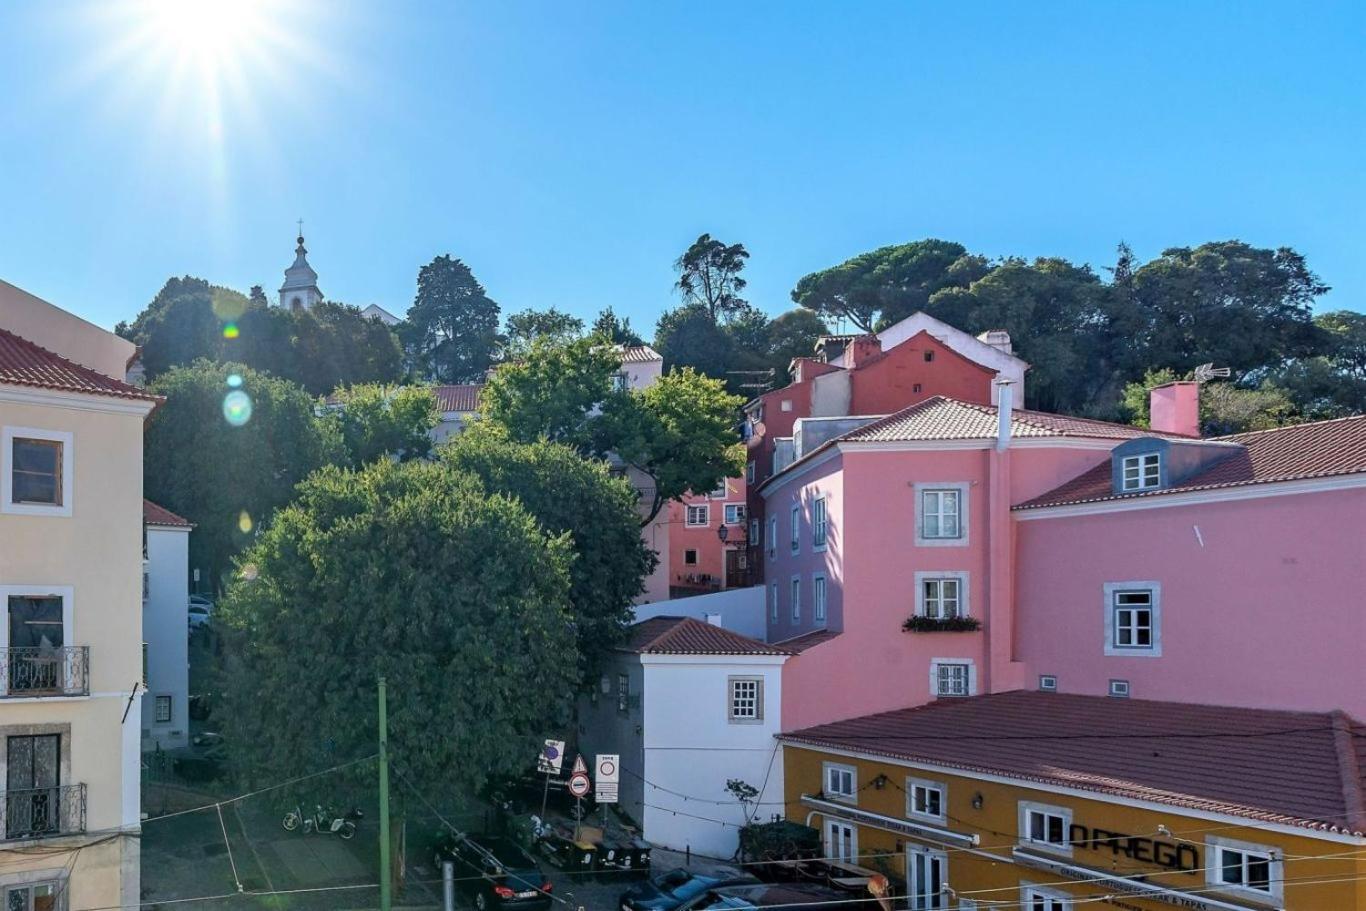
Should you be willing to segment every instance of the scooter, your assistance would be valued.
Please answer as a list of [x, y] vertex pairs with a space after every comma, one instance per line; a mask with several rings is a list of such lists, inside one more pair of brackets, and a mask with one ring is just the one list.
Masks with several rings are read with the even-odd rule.
[[350, 840], [356, 834], [358, 821], [364, 816], [360, 808], [354, 808], [342, 815], [338, 815], [333, 811], [317, 805], [313, 814], [307, 817], [303, 815], [300, 806], [288, 812], [282, 820], [282, 827], [288, 831], [294, 831], [302, 827], [304, 834], [310, 834], [314, 831], [335, 834], [345, 840]]

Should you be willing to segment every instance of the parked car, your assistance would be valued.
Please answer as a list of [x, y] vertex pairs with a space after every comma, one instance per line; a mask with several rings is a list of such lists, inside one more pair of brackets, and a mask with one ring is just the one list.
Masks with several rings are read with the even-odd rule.
[[540, 911], [551, 908], [552, 885], [532, 856], [515, 841], [505, 836], [445, 833], [438, 841], [434, 850], [434, 864], [439, 871], [446, 860], [454, 862], [456, 886], [471, 896], [475, 908], [479, 911], [494, 909], [516, 909], [520, 911]]
[[709, 889], [735, 885], [754, 885], [760, 883], [755, 877], [717, 872], [710, 874], [697, 874], [682, 868], [676, 868], [632, 887], [622, 894], [620, 904], [621, 911], [673, 911]]
[[214, 607], [213, 601], [199, 595], [190, 595], [188, 607], [188, 623], [190, 628], [197, 628], [206, 624], [211, 620]]
[[821, 885], [798, 883], [764, 883], [758, 885], [717, 887], [706, 891], [680, 906], [678, 911], [702, 911], [706, 909], [731, 909], [735, 911], [752, 911], [756, 909], [780, 907], [788, 911], [829, 911], [833, 908], [843, 911], [870, 911], [879, 907], [875, 899], [869, 896], [866, 902], [851, 900], [848, 894]]

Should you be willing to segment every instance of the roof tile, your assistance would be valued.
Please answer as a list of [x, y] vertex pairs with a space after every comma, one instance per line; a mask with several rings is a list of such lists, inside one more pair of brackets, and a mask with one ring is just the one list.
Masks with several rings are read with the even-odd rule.
[[[840, 440], [851, 442], [908, 442], [912, 441], [993, 439], [997, 437], [998, 407], [967, 402], [943, 396], [934, 396], [844, 435]], [[1184, 439], [1176, 435], [1158, 433], [1140, 427], [1016, 408], [1012, 413], [1011, 436], [1025, 438], [1056, 437], [1083, 437], [1121, 440], [1149, 436]]]
[[704, 655], [763, 655], [780, 656], [793, 654], [788, 650], [775, 645], [770, 645], [693, 618], [673, 616], [659, 616], [640, 621], [631, 627], [631, 637], [624, 650], [644, 654]]
[[0, 328], [0, 383], [63, 391], [151, 401], [159, 401], [158, 397], [144, 390], [69, 360], [7, 330]]
[[194, 528], [194, 523], [153, 502], [144, 498], [143, 503], [144, 524], [154, 526]]
[[462, 385], [439, 385], [431, 388], [437, 400], [438, 406], [442, 412], [469, 412], [478, 411], [483, 386], [479, 384], [466, 384]]

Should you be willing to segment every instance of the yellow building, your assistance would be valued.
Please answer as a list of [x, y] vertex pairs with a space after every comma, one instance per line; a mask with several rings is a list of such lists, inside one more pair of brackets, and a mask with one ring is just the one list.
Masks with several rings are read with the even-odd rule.
[[139, 906], [139, 790], [140, 700], [131, 698], [141, 677], [142, 430], [155, 398], [121, 380], [136, 350], [131, 344], [0, 281], [0, 602], [7, 614], [0, 626], [0, 817], [0, 907], [8, 911], [73, 911], [90, 908]]
[[885, 872], [908, 896], [897, 908], [1066, 911], [1090, 907], [1153, 911], [1172, 907], [1210, 911], [1366, 911], [1366, 727], [1340, 713], [1297, 713], [1031, 692], [1014, 692], [962, 699], [943, 699], [921, 707], [837, 722], [783, 735], [787, 816], [820, 829], [827, 856]]

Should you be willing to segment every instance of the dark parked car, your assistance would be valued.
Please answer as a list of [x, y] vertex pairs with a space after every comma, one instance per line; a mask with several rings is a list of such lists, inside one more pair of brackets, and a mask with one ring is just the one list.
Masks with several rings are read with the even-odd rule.
[[707, 890], [724, 886], [758, 884], [758, 880], [749, 876], [733, 876], [722, 873], [708, 875], [692, 873], [679, 867], [637, 885], [624, 892], [620, 900], [621, 911], [673, 911]]
[[550, 908], [552, 885], [533, 857], [516, 842], [504, 836], [460, 835], [447, 833], [441, 837], [434, 850], [434, 862], [438, 871], [446, 860], [453, 861], [456, 886], [471, 896], [476, 910], [515, 909], [519, 911], [540, 911]]
[[860, 911], [878, 908], [877, 901], [870, 896], [867, 902], [851, 901], [848, 894], [815, 884], [791, 883], [768, 883], [748, 886], [727, 886], [710, 889], [679, 907], [678, 911], [701, 911], [705, 909], [728, 909], [732, 911], [746, 911], [779, 906], [787, 911]]

